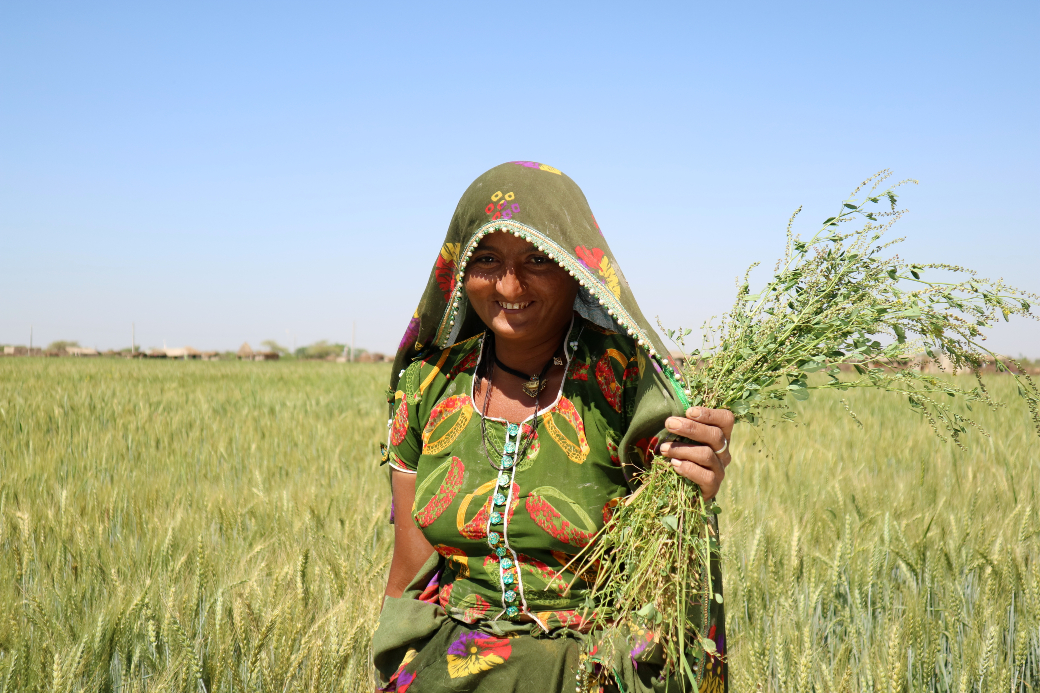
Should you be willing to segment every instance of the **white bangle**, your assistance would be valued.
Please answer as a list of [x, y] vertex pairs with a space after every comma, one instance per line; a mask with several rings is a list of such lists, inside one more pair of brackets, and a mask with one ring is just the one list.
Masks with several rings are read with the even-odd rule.
[[713, 451], [715, 455], [719, 455], [726, 451], [728, 447], [728, 439], [726, 439], [724, 435], [723, 437], [724, 443], [721, 449], [717, 450], [718, 451]]

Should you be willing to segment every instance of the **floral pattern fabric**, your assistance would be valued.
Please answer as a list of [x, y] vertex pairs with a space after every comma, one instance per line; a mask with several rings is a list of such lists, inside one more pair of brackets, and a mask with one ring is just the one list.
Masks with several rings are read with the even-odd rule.
[[[378, 683], [377, 690], [382, 693], [559, 693], [575, 691], [576, 675], [582, 663], [590, 673], [582, 690], [594, 693], [663, 693], [684, 691], [676, 680], [659, 677], [663, 659], [653, 634], [644, 630], [634, 631], [620, 649], [594, 647], [583, 653], [581, 631], [586, 625], [575, 611], [562, 611], [557, 614], [562, 626], [547, 634], [532, 625], [483, 620], [470, 624], [446, 617], [437, 588], [443, 576], [443, 562], [431, 558], [400, 598], [386, 598], [373, 646]], [[471, 607], [477, 610], [485, 608], [474, 594]], [[606, 648], [616, 653], [613, 661], [603, 657]], [[708, 679], [711, 686], [722, 679], [715, 677]], [[447, 584], [449, 589], [459, 581]], [[714, 692], [723, 688], [709, 688]]]
[[[575, 347], [568, 350], [568, 372], [585, 372], [596, 363], [597, 378], [591, 381], [565, 377], [557, 400], [543, 393], [543, 408], [536, 420], [522, 422], [515, 476], [504, 486], [483, 451], [480, 404], [470, 399], [483, 342], [480, 335], [412, 363], [401, 380], [389, 452], [390, 463], [398, 469], [417, 472], [413, 518], [428, 540], [446, 559], [440, 585], [452, 585], [445, 609], [455, 621], [474, 623], [473, 597], [490, 606], [489, 616], [505, 610], [513, 602], [523, 612], [549, 629], [572, 622], [571, 612], [583, 605], [591, 577], [566, 570], [554, 556], [573, 557], [603, 525], [603, 508], [629, 492], [624, 473], [607, 449], [607, 441], [620, 439], [637, 379], [624, 376], [636, 359], [633, 340], [609, 331], [588, 329], [586, 320], [576, 316], [571, 332]], [[488, 543], [488, 520], [497, 507], [504, 522], [490, 529], [506, 536], [507, 554]], [[502, 450], [508, 422], [490, 418], [483, 423], [495, 447]], [[514, 583], [502, 585], [501, 565], [514, 570]], [[504, 492], [511, 497], [499, 507], [494, 504], [496, 494]], [[518, 598], [507, 603], [502, 595], [512, 589]], [[407, 431], [399, 433], [397, 421], [407, 422]], [[538, 445], [524, 445], [536, 437]]]

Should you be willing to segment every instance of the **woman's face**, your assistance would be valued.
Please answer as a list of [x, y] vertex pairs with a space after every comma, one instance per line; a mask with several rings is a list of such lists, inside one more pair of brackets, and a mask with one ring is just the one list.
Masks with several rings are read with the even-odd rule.
[[529, 241], [505, 232], [495, 232], [484, 237], [474, 252], [464, 276], [464, 287], [473, 308], [484, 323], [500, 338], [535, 343], [552, 338], [569, 323], [579, 286], [575, 279]]

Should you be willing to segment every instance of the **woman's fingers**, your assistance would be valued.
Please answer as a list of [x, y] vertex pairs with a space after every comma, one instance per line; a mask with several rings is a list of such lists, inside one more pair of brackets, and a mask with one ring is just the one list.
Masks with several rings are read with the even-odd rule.
[[708, 499], [714, 498], [720, 487], [725, 474], [724, 465], [717, 455], [707, 446], [687, 443], [666, 442], [661, 445], [661, 454], [671, 459], [676, 472], [701, 487], [704, 497]]
[[689, 438], [694, 439], [692, 435], [686, 434], [685, 430], [694, 431], [694, 424], [699, 424], [708, 427], [714, 427], [720, 429], [728, 440], [734, 425], [734, 415], [729, 410], [719, 409], [711, 409], [703, 407], [691, 407], [685, 413], [686, 417], [669, 417], [666, 421], [666, 428], [670, 431]]
[[670, 417], [666, 422], [666, 428], [670, 432], [692, 441], [706, 444], [714, 450], [722, 449], [726, 439], [724, 432], [720, 427], [709, 425], [678, 417]]
[[734, 417], [731, 411], [720, 409], [711, 409], [703, 407], [692, 407], [686, 411], [686, 417], [669, 417], [665, 423], [666, 429], [671, 433], [708, 446], [717, 456], [723, 467], [728, 466], [731, 460], [728, 447], [734, 423]]

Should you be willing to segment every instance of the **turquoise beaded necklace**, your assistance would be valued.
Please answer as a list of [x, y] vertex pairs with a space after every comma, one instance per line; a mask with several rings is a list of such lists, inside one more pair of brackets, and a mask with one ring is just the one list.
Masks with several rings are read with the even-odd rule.
[[[518, 460], [524, 456], [536, 433], [541, 389], [536, 392], [531, 434], [521, 444], [522, 424], [507, 422], [505, 428], [505, 440], [501, 453], [491, 440], [491, 448], [500, 458], [500, 466], [496, 464], [488, 449], [486, 421], [495, 361], [482, 358], [481, 362], [488, 363], [487, 382], [481, 415], [482, 437], [484, 453], [492, 467], [498, 471], [497, 484], [492, 499], [492, 511], [489, 515], [487, 526], [487, 541], [494, 554], [498, 558], [503, 610], [502, 614], [511, 619], [517, 618], [522, 611], [528, 612], [519, 571], [518, 556], [510, 546], [506, 535], [508, 530], [508, 509], [511, 505]], [[481, 349], [493, 349], [493, 335]], [[579, 340], [575, 339], [569, 343], [573, 352], [576, 348]]]
[[[526, 601], [523, 597], [519, 573], [518, 557], [508, 544], [505, 534], [507, 530], [507, 513], [513, 496], [513, 480], [515, 476], [517, 461], [523, 457], [535, 435], [538, 423], [538, 416], [541, 387], [535, 392], [531, 434], [526, 439], [521, 447], [522, 425], [507, 421], [505, 428], [505, 438], [502, 450], [498, 450], [493, 440], [489, 445], [500, 458], [498, 465], [488, 450], [489, 438], [486, 427], [487, 411], [490, 400], [492, 378], [497, 358], [485, 360], [488, 365], [485, 394], [481, 415], [481, 426], [483, 451], [490, 465], [498, 471], [497, 484], [492, 500], [492, 511], [488, 517], [487, 542], [499, 561], [499, 574], [502, 591], [502, 602], [505, 616], [510, 619], [516, 619], [522, 610], [527, 611]], [[487, 340], [486, 348], [493, 352], [494, 346], [493, 337]], [[545, 370], [553, 364], [551, 360]]]

